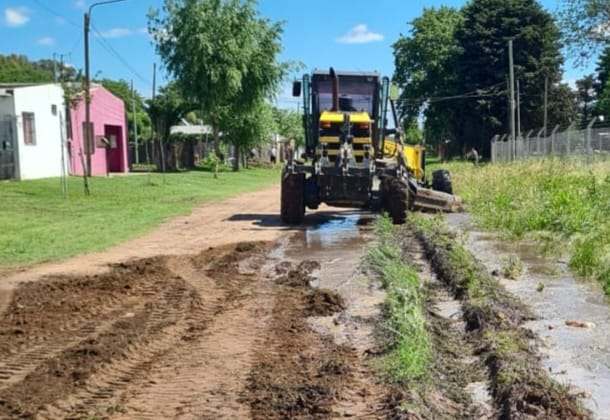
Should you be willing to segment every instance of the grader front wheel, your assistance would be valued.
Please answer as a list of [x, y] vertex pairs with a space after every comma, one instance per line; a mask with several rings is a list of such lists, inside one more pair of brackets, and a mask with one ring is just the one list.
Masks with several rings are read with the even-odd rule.
[[281, 219], [283, 223], [291, 225], [297, 225], [303, 222], [305, 211], [305, 174], [295, 174], [284, 171], [282, 174], [281, 191]]

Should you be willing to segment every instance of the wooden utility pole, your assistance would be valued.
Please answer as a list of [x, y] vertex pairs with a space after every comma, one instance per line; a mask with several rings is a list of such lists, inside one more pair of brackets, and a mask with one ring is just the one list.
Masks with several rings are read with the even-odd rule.
[[92, 141], [91, 137], [93, 134], [91, 128], [90, 104], [91, 100], [90, 95], [90, 70], [89, 47], [89, 35], [90, 17], [91, 7], [88, 12], [84, 14], [84, 44], [85, 66], [85, 117], [84, 138], [85, 166], [83, 170], [85, 177], [91, 176], [91, 152], [90, 148]]
[[132, 100], [133, 125], [134, 127], [134, 140], [135, 146], [134, 151], [135, 163], [139, 165], [139, 151], [138, 136], [137, 119], [136, 106], [135, 95], [135, 91], [133, 85], [133, 80], [131, 80]]
[[510, 90], [510, 119], [511, 141], [513, 142], [514, 152], [513, 156], [516, 158], [517, 149], [516, 146], [516, 134], [515, 111], [515, 84], [513, 50], [513, 39], [508, 40], [509, 58], [509, 68]]
[[521, 122], [520, 103], [520, 82], [521, 81], [517, 80], [517, 137], [521, 139]]
[[90, 111], [90, 104], [91, 100], [90, 93], [90, 69], [89, 46], [89, 38], [91, 14], [94, 7], [109, 4], [122, 2], [127, 0], [108, 0], [91, 4], [84, 16], [84, 23], [83, 27], [84, 31], [85, 79], [85, 124], [84, 137], [85, 143], [84, 148], [86, 156], [86, 167], [82, 169], [86, 176], [91, 176], [91, 158], [93, 143], [93, 130], [91, 126]]
[[544, 130], [544, 134], [545, 138], [547, 136], [548, 118], [548, 87], [549, 81], [548, 76], [545, 77], [544, 98], [544, 125], [543, 123]]

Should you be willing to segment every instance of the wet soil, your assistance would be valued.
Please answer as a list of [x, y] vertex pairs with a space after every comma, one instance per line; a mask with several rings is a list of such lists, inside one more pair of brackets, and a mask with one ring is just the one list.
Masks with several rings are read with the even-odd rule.
[[589, 418], [589, 413], [583, 409], [571, 389], [552, 379], [541, 364], [537, 346], [537, 337], [522, 325], [531, 318], [531, 313], [525, 305], [505, 290], [499, 282], [491, 276], [484, 266], [460, 246], [455, 234], [440, 227], [430, 230], [418, 230], [418, 237], [422, 242], [438, 276], [454, 293], [461, 302], [470, 340], [477, 348], [488, 369], [490, 387], [500, 418]]
[[[322, 418], [350, 415], [360, 418], [385, 418], [390, 394], [369, 363], [369, 350], [375, 346], [367, 334], [373, 322], [364, 315], [379, 301], [363, 296], [371, 301], [364, 312], [344, 290], [324, 281], [329, 272], [343, 281], [354, 277], [364, 249], [354, 215], [347, 225], [348, 239], [323, 226], [341, 224], [344, 217], [333, 216], [309, 227], [296, 236], [276, 243], [246, 242], [208, 248], [196, 255], [166, 255], [113, 264], [106, 272], [91, 275], [61, 274], [20, 284], [11, 295], [0, 321], [0, 418], [106, 418], [123, 419], [146, 418], [284, 418], [289, 417]], [[288, 256], [288, 249], [309, 248], [303, 240], [311, 229], [319, 239], [327, 229], [334, 233], [319, 249], [320, 253], [302, 252]], [[332, 247], [333, 261], [318, 257]], [[343, 339], [320, 326], [329, 324], [339, 332]]]
[[517, 256], [524, 266], [524, 273], [515, 280], [504, 279], [501, 275], [499, 280], [503, 286], [529, 306], [536, 318], [523, 324], [540, 338], [539, 349], [543, 357], [541, 362], [552, 378], [559, 382], [572, 384], [585, 405], [592, 413], [594, 418], [610, 420], [610, 337], [607, 332], [610, 328], [610, 304], [601, 287], [596, 282], [580, 280], [572, 274], [562, 258], [545, 256], [538, 244], [526, 241], [507, 241], [495, 235], [477, 230], [466, 215], [447, 215], [448, 224], [465, 238], [465, 246], [479, 258], [489, 272], [499, 272], [503, 261], [510, 256]]
[[497, 417], [497, 411], [494, 407], [490, 384], [486, 372], [484, 361], [469, 338], [461, 304], [437, 277], [429, 260], [422, 246], [411, 229], [401, 229], [400, 233], [404, 258], [417, 270], [426, 298], [426, 311], [427, 329], [431, 337], [432, 359], [428, 382], [425, 386], [414, 386], [403, 388], [401, 399], [406, 402], [410, 414], [419, 418], [434, 419], [489, 419]]

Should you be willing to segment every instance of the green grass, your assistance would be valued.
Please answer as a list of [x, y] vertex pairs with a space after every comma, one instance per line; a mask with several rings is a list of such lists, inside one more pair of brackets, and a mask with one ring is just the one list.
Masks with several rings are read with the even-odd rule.
[[429, 370], [432, 359], [432, 354], [429, 334], [426, 329], [426, 322], [424, 312], [424, 299], [419, 278], [415, 270], [403, 262], [399, 245], [397, 241], [395, 229], [387, 217], [378, 218], [376, 225], [378, 240], [376, 245], [369, 251], [368, 260], [371, 267], [379, 274], [386, 292], [386, 328], [392, 338], [389, 353], [384, 360], [385, 370], [394, 381], [402, 383], [425, 378]]
[[166, 174], [137, 175], [121, 177], [91, 179], [91, 196], [84, 197], [81, 178], [71, 177], [68, 181], [68, 199], [62, 198], [59, 178], [30, 181], [0, 183], [0, 202], [2, 206], [2, 215], [0, 221], [0, 266], [5, 267], [17, 266], [61, 259], [83, 253], [101, 250], [143, 234], [173, 216], [187, 213], [194, 207], [205, 202], [216, 201], [271, 185], [279, 180], [279, 171], [267, 169], [251, 169], [233, 173], [221, 173], [218, 179], [213, 179], [213, 173], [200, 171]]
[[527, 161], [509, 164], [485, 165], [477, 168], [471, 164], [459, 162], [442, 165], [452, 172], [455, 189], [464, 199], [476, 222], [483, 228], [501, 231], [515, 238], [529, 237], [538, 240], [545, 248], [569, 253], [571, 267], [580, 275], [600, 280], [610, 295], [610, 162], [599, 162], [589, 165], [576, 161], [545, 160], [541, 161]]

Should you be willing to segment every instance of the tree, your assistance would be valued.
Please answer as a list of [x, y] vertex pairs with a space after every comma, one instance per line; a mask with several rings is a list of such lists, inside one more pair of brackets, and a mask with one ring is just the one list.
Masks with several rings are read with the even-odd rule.
[[576, 94], [575, 93], [568, 84], [562, 83], [551, 85], [549, 92], [548, 127], [550, 131], [556, 124], [564, 128], [574, 122], [578, 115]]
[[582, 124], [586, 124], [593, 116], [594, 107], [593, 105], [596, 100], [595, 81], [595, 75], [589, 75], [576, 81], [578, 108]]
[[220, 132], [226, 128], [234, 127], [241, 117], [250, 118], [263, 99], [274, 94], [287, 70], [287, 64], [278, 63], [277, 57], [281, 50], [282, 25], [260, 17], [254, 0], [165, 0], [162, 13], [154, 10], [149, 16], [149, 26], [154, 38], [157, 50], [169, 71], [176, 79], [177, 85], [187, 100], [198, 105], [196, 109], [202, 109], [206, 121], [211, 124], [217, 146], [220, 139]]
[[427, 137], [438, 139], [445, 137], [450, 130], [449, 126], [451, 119], [446, 106], [441, 103], [431, 103], [430, 98], [446, 96], [452, 94], [455, 90], [455, 75], [454, 68], [456, 59], [461, 51], [455, 37], [455, 33], [463, 20], [463, 16], [458, 10], [447, 7], [442, 7], [438, 9], [430, 8], [424, 9], [422, 16], [415, 19], [411, 22], [412, 29], [409, 36], [402, 35], [393, 45], [395, 65], [394, 82], [403, 90], [399, 102], [399, 110], [402, 117], [409, 121], [415, 121], [425, 107]]
[[562, 29], [563, 40], [569, 48], [572, 55], [576, 58], [577, 62], [582, 63], [595, 55], [610, 39], [610, 2], [607, 0], [562, 0], [562, 7], [559, 13], [559, 18]]
[[486, 155], [490, 154], [490, 140], [495, 134], [509, 132], [508, 115], [508, 102], [506, 94], [509, 67], [507, 45], [509, 39], [514, 39], [514, 57], [516, 78], [521, 81], [522, 94], [521, 109], [523, 130], [543, 126], [543, 103], [544, 81], [547, 76], [552, 85], [562, 79], [561, 66], [563, 61], [560, 50], [560, 35], [552, 16], [535, 0], [473, 0], [463, 8], [464, 22], [456, 32], [456, 38], [461, 50], [455, 69], [459, 95], [470, 95], [474, 92], [479, 98], [473, 99], [462, 98], [452, 102], [455, 133], [459, 147], [466, 149], [475, 147]]
[[275, 129], [273, 109], [266, 101], [262, 100], [259, 103], [255, 104], [250, 111], [239, 114], [225, 121], [226, 132], [224, 132], [225, 137], [234, 146], [233, 165], [233, 171], [239, 170], [241, 156], [244, 156], [254, 147], [270, 141]]
[[20, 55], [0, 55], [0, 83], [42, 83], [54, 81], [54, 70], [57, 69], [59, 80], [65, 80], [74, 81], [78, 79], [81, 73], [72, 67], [50, 60], [30, 61], [26, 56]]
[[602, 51], [599, 58], [596, 70], [598, 74], [597, 79], [595, 86], [596, 92], [599, 97], [605, 90], [607, 83], [610, 79], [610, 44]]
[[296, 111], [276, 108], [274, 108], [273, 111], [276, 129], [278, 134], [287, 139], [294, 141], [296, 147], [303, 146], [305, 145], [305, 140], [303, 122], [303, 116]]
[[597, 109], [600, 114], [605, 116], [606, 118], [610, 118], [610, 79], [606, 83], [605, 87], [601, 94], [600, 93]]
[[148, 111], [156, 133], [162, 147], [160, 150], [163, 154], [164, 160], [158, 159], [161, 169], [177, 170], [176, 152], [173, 145], [169, 142], [171, 126], [178, 124], [182, 116], [188, 112], [189, 107], [182, 96], [176, 82], [170, 82], [169, 84], [161, 88], [155, 98], [148, 101]]

